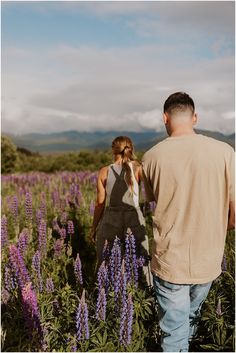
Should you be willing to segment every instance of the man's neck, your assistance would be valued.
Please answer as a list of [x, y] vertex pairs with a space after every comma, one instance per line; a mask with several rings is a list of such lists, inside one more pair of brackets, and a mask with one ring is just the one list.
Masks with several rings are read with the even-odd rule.
[[183, 129], [179, 130], [177, 129], [173, 131], [172, 131], [170, 135], [170, 137], [175, 137], [187, 135], [192, 135], [196, 134], [194, 130], [192, 129]]

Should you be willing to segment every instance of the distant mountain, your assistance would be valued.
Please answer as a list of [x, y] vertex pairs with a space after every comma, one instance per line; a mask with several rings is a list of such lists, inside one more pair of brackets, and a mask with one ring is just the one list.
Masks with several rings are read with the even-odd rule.
[[[18, 147], [26, 149], [33, 152], [46, 153], [53, 153], [75, 151], [83, 150], [87, 149], [91, 150], [100, 149], [104, 150], [110, 148], [112, 140], [119, 135], [125, 135], [130, 137], [134, 143], [136, 150], [146, 150], [167, 137], [165, 132], [146, 131], [146, 132], [111, 131], [105, 132], [89, 132], [67, 131], [62, 132], [45, 134], [34, 133], [17, 136], [12, 134], [7, 134]], [[212, 137], [230, 144], [233, 148], [235, 144], [235, 134], [227, 135], [217, 132], [201, 130], [196, 130], [197, 133]]]

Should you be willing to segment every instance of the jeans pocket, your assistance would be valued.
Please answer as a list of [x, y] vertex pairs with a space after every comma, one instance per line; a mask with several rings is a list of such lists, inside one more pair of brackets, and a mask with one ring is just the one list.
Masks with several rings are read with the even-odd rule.
[[182, 284], [175, 284], [164, 280], [158, 277], [156, 277], [155, 282], [157, 286], [158, 287], [162, 290], [166, 292], [175, 292], [183, 288], [184, 285]]

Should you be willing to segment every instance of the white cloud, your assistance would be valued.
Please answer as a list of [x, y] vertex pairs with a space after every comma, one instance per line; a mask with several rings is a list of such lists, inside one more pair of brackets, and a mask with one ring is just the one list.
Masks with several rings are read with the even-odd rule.
[[18, 133], [37, 131], [59, 131], [71, 129], [76, 129], [84, 131], [117, 129], [138, 131], [149, 128], [160, 129], [162, 125], [161, 120], [161, 113], [164, 102], [168, 95], [179, 90], [187, 91], [195, 101], [197, 111], [201, 112], [200, 116], [199, 127], [214, 130], [229, 132], [233, 131], [232, 121], [226, 118], [229, 111], [234, 111], [234, 80], [232, 74], [234, 70], [234, 62], [233, 57], [190, 63], [186, 60], [181, 62], [175, 61], [175, 48], [168, 49], [170, 55], [166, 55], [166, 48], [147, 46], [134, 48], [102, 49], [85, 47], [79, 48], [64, 46], [50, 49], [44, 53], [42, 62], [39, 52], [34, 52], [28, 65], [22, 69], [20, 75], [17, 59], [22, 53], [15, 50], [16, 65], [14, 73], [14, 63], [11, 63], [11, 70], [10, 74], [6, 63], [3, 76], [2, 129], [6, 131], [12, 130]]
[[[118, 129], [138, 131], [151, 128], [157, 130], [163, 128], [161, 117], [163, 104], [168, 95], [179, 90], [188, 92], [194, 99], [199, 116], [199, 128], [228, 132], [234, 131], [233, 121], [234, 103], [234, 55], [232, 41], [234, 34], [234, 2], [180, 2], [139, 1], [59, 2], [33, 2], [31, 8], [48, 17], [54, 11], [86, 12], [103, 18], [123, 19], [123, 24], [148, 39], [133, 47], [115, 47], [115, 45], [105, 48], [86, 46], [75, 47], [68, 45], [34, 48], [5, 45], [2, 49], [2, 130], [19, 133], [37, 131], [46, 132], [76, 129], [82, 131]], [[203, 57], [200, 49], [201, 41], [207, 38], [206, 47], [211, 55]], [[150, 41], [150, 37], [163, 39], [155, 43]]]

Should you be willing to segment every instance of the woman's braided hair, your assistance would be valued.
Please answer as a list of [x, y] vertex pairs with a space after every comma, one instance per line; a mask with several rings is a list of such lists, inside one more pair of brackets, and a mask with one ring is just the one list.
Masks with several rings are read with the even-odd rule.
[[113, 140], [112, 144], [112, 148], [114, 155], [121, 155], [122, 161], [122, 165], [126, 171], [125, 175], [125, 179], [128, 186], [130, 186], [133, 191], [133, 183], [131, 171], [129, 164], [130, 161], [136, 160], [136, 158], [134, 154], [134, 147], [132, 142], [130, 138], [126, 136], [118, 136]]

